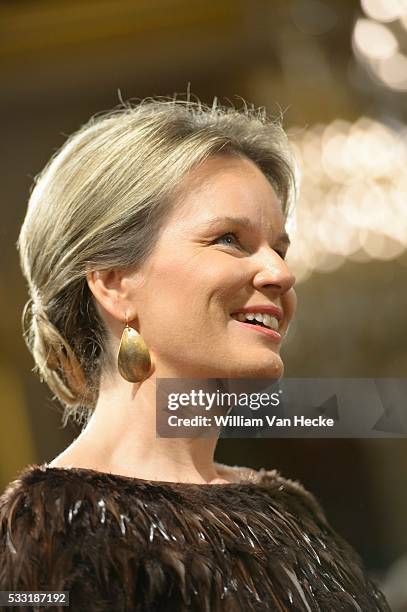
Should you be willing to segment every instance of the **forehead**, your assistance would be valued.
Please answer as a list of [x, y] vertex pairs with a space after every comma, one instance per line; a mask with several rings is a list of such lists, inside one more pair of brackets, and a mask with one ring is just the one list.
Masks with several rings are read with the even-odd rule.
[[281, 204], [270, 182], [258, 167], [251, 161], [245, 158], [226, 156], [218, 156], [209, 159], [199, 166], [193, 169], [181, 182], [178, 196], [171, 217], [173, 222], [180, 221], [184, 223], [198, 223], [207, 221], [215, 216], [249, 216], [257, 223], [284, 223], [284, 217]]

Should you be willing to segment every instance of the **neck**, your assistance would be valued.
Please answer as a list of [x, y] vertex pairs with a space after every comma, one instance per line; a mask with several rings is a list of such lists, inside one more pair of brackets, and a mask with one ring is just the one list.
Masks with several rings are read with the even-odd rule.
[[[102, 381], [98, 401], [93, 414], [86, 427], [72, 445], [54, 461], [54, 465], [65, 464], [70, 460], [77, 467], [92, 467], [97, 470], [150, 480], [205, 483], [223, 481], [216, 469], [214, 457], [219, 431], [213, 429], [208, 437], [156, 437], [156, 379], [152, 377], [140, 384], [134, 386], [118, 376], [114, 380]], [[207, 380], [205, 391], [214, 390], [212, 382]], [[182, 392], [182, 384], [177, 380], [177, 392]], [[165, 414], [171, 413], [180, 416], [179, 411], [171, 411], [167, 410]], [[200, 381], [200, 389], [205, 381]], [[206, 411], [199, 410], [200, 415]]]

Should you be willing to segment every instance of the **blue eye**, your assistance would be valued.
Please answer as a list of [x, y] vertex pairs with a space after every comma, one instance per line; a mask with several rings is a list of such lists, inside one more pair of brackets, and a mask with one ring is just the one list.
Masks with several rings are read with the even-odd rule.
[[[233, 232], [229, 232], [217, 238], [214, 242], [216, 243], [222, 240], [224, 244], [231, 245], [235, 244], [239, 245], [239, 242], [237, 237], [235, 233]], [[232, 238], [232, 240], [228, 239]]]

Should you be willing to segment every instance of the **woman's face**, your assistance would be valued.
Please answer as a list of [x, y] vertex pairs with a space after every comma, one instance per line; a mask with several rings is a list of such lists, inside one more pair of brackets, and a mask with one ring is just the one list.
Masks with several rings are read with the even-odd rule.
[[[284, 373], [280, 353], [281, 343], [295, 309], [294, 278], [284, 260], [288, 244], [284, 228], [285, 222], [279, 201], [271, 185], [254, 163], [245, 159], [219, 156], [210, 159], [190, 173], [183, 183], [183, 196], [164, 224], [154, 251], [140, 270], [130, 277], [131, 303], [136, 314], [132, 322], [142, 335], [149, 347], [157, 376], [180, 378], [278, 378]], [[265, 313], [264, 327], [250, 323], [246, 318], [256, 314]]]

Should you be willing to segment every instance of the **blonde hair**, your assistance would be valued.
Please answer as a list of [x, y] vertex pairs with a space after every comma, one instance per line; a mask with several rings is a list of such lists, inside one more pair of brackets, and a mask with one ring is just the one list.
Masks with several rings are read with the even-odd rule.
[[17, 244], [23, 273], [28, 283], [29, 299], [23, 311], [24, 338], [35, 360], [35, 369], [64, 407], [64, 423], [70, 417], [79, 422], [86, 422], [96, 403], [101, 373], [115, 368], [115, 358], [108, 349], [108, 332], [98, 313], [86, 280], [87, 271], [141, 265], [151, 253], [159, 230], [172, 206], [176, 205], [176, 195], [183, 177], [189, 170], [214, 155], [241, 155], [255, 162], [270, 181], [286, 212], [292, 197], [294, 182], [293, 166], [286, 136], [279, 122], [268, 118], [264, 110], [246, 106], [241, 110], [219, 105], [215, 99], [212, 107], [197, 101], [161, 98], [146, 98], [135, 105], [127, 103], [120, 108], [94, 117], [69, 138], [36, 178]]

